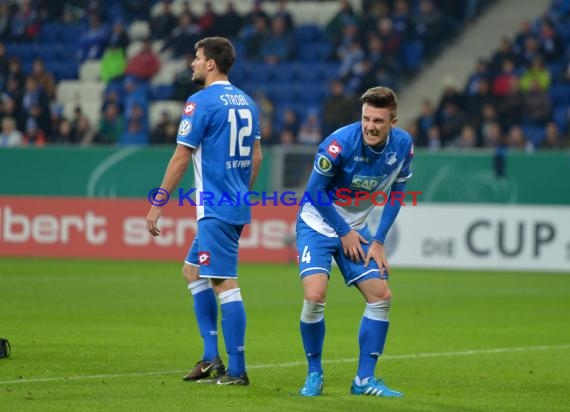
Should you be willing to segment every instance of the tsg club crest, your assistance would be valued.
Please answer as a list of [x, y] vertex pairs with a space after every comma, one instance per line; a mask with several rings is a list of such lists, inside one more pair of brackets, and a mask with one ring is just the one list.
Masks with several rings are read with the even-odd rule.
[[390, 152], [385, 155], [387, 156], [386, 163], [390, 166], [392, 166], [397, 161], [397, 157], [395, 152]]

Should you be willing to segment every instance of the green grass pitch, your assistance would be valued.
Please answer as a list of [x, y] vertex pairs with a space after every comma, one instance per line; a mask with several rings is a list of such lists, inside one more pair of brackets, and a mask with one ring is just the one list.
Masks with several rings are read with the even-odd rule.
[[377, 371], [389, 385], [406, 393], [402, 400], [350, 396], [349, 387], [356, 370], [357, 331], [364, 304], [357, 290], [345, 287], [338, 271], [332, 274], [326, 311], [327, 332], [324, 351], [325, 387], [322, 397], [306, 399], [295, 394], [305, 379], [306, 369], [298, 328], [302, 291], [295, 265], [240, 265], [240, 283], [247, 313], [246, 356], [251, 387], [221, 387], [182, 382], [181, 378], [201, 355], [201, 343], [193, 316], [192, 302], [176, 262], [91, 261], [47, 259], [1, 259], [0, 264], [0, 336], [11, 339], [12, 357], [0, 360], [0, 411], [371, 411], [569, 411], [570, 405], [570, 274], [393, 269], [390, 283], [394, 296], [388, 341]]

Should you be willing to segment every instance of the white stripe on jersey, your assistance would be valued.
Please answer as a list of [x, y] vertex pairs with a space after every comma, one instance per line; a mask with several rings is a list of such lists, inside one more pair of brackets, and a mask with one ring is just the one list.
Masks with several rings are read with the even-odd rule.
[[195, 201], [197, 206], [196, 207], [196, 216], [198, 220], [204, 217], [204, 205], [201, 205], [198, 197], [201, 192], [202, 194], [204, 190], [203, 186], [202, 171], [202, 145], [198, 145], [200, 146], [195, 150], [193, 154], [194, 172], [194, 176], [196, 192], [195, 192], [197, 197]]

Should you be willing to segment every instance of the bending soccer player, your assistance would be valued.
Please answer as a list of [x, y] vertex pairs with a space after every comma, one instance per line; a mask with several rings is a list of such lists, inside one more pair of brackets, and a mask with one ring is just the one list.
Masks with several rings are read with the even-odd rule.
[[[177, 147], [168, 165], [161, 187], [169, 193], [176, 189], [192, 157], [196, 184], [198, 230], [183, 267], [183, 273], [194, 300], [194, 310], [204, 346], [203, 357], [183, 380], [228, 385], [249, 385], [244, 356], [246, 319], [245, 311], [237, 281], [238, 243], [243, 228], [251, 219], [251, 210], [247, 202], [240, 202], [239, 196], [253, 186], [262, 161], [257, 105], [249, 96], [228, 81], [228, 74], [235, 58], [235, 48], [226, 38], [210, 37], [201, 40], [195, 44], [196, 55], [192, 64], [193, 82], [204, 86], [204, 89], [192, 95], [187, 99], [178, 130]], [[222, 328], [228, 356], [228, 370], [221, 361], [218, 351], [218, 310], [216, 294], [220, 303], [222, 318]], [[147, 216], [147, 228], [154, 237], [160, 234], [157, 223], [162, 213], [162, 206], [152, 206]], [[208, 197], [212, 201], [204, 202], [198, 201], [201, 193]]]
[[[360, 291], [366, 302], [359, 333], [360, 352], [357, 372], [351, 387], [351, 394], [387, 397], [401, 397], [401, 393], [387, 387], [382, 380], [375, 377], [375, 370], [379, 356], [382, 354], [388, 331], [391, 294], [388, 284], [389, 267], [384, 248], [386, 236], [400, 210], [400, 201], [407, 181], [412, 175], [410, 167], [413, 156], [412, 137], [403, 130], [395, 127], [397, 120], [397, 97], [391, 89], [384, 87], [373, 87], [361, 95], [362, 111], [361, 121], [346, 126], [335, 131], [320, 144], [306, 190], [312, 201], [301, 206], [297, 222], [297, 242], [300, 274], [304, 290], [304, 299], [300, 323], [300, 330], [308, 364], [308, 376], [299, 393], [304, 396], [318, 396], [323, 392], [324, 378], [321, 357], [325, 333], [324, 315], [327, 286], [330, 277], [331, 259], [335, 259], [347, 286], [354, 286]], [[388, 197], [377, 229], [372, 237], [365, 220], [375, 205], [386, 201], [382, 194]]]

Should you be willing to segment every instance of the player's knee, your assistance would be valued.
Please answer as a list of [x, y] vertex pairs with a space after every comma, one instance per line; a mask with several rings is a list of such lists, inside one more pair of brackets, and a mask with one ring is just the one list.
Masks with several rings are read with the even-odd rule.
[[185, 279], [189, 283], [196, 281], [199, 279], [199, 273], [198, 268], [188, 264], [184, 264], [184, 265], [182, 269], [182, 274]]
[[325, 302], [321, 303], [307, 300], [304, 300], [301, 315], [301, 321], [305, 323], [315, 323], [320, 321], [324, 318]]
[[319, 303], [324, 304], [326, 296], [324, 291], [318, 290], [305, 290], [304, 297], [306, 301]]

